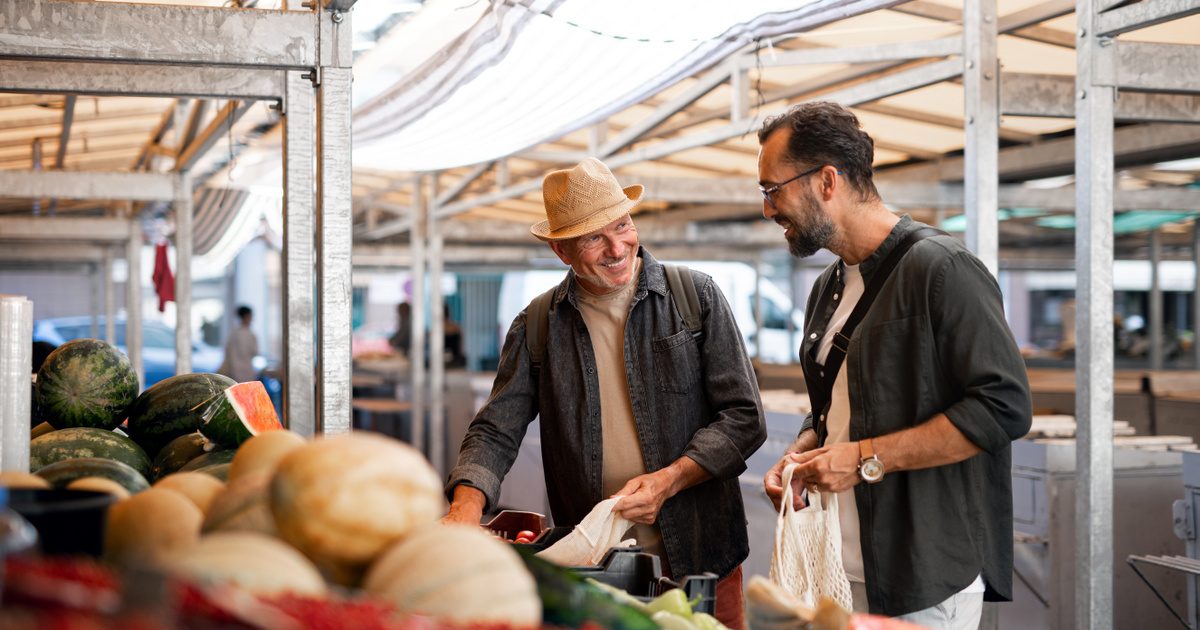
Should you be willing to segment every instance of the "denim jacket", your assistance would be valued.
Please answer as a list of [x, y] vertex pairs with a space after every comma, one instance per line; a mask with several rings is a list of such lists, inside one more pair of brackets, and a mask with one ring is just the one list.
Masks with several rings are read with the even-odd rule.
[[[982, 572], [988, 601], [1011, 601], [1013, 572], [1011, 442], [1027, 433], [1031, 424], [1031, 402], [1025, 366], [1004, 316], [1000, 287], [982, 263], [951, 236], [935, 236], [916, 243], [895, 268], [851, 338], [845, 362], [851, 409], [850, 439], [855, 441], [908, 429], [941, 412], [983, 452], [956, 464], [886, 474], [879, 483], [854, 486], [870, 612], [895, 617], [936, 605], [969, 585]], [[824, 271], [811, 292], [807, 308], [801, 358], [806, 373], [823, 369], [814, 358], [845, 286], [840, 260]], [[896, 244], [922, 224], [905, 216], [860, 268], [866, 283]]]
[[[625, 366], [637, 431], [648, 472], [657, 471], [686, 454], [713, 477], [666, 500], [658, 516], [668, 562], [676, 577], [706, 571], [725, 577], [748, 556], [748, 538], [738, 476], [746, 467], [745, 460], [765, 441], [766, 431], [756, 380], [730, 307], [709, 276], [692, 270], [703, 318], [702, 334], [694, 336], [685, 327], [671, 297], [663, 266], [641, 248], [642, 267], [625, 330]], [[540, 414], [542, 454], [550, 507], [556, 525], [575, 526], [603, 497], [602, 492], [602, 445], [599, 384], [590, 336], [578, 309], [574, 273], [570, 271], [551, 299], [545, 354], [535, 383], [525, 342], [526, 312], [519, 313], [508, 332], [491, 395], [469, 427], [446, 487], [448, 497], [461, 482], [484, 492], [489, 509], [496, 505], [502, 480], [513, 464], [528, 424]]]

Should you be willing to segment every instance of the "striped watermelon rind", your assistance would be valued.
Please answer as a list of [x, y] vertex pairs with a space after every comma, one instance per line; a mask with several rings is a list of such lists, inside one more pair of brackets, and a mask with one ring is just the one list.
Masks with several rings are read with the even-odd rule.
[[132, 494], [150, 488], [149, 484], [144, 476], [128, 465], [114, 460], [88, 457], [63, 460], [35, 470], [36, 475], [43, 478], [57, 488], [63, 488], [75, 480], [86, 477], [100, 477], [113, 480], [122, 486]]
[[229, 447], [236, 447], [253, 436], [269, 430], [282, 430], [282, 426], [263, 383], [258, 380], [235, 385], [197, 407], [202, 420], [200, 431], [203, 435], [218, 444]]
[[127, 357], [115, 347], [101, 340], [93, 339], [76, 339], [65, 343], [50, 353], [38, 372], [36, 391], [37, 404], [43, 419], [57, 429], [84, 427], [112, 429], [126, 417], [126, 412], [138, 395], [139, 383], [137, 375]]
[[156, 457], [158, 452], [177, 437], [195, 432], [200, 428], [201, 418], [193, 409], [237, 383], [224, 375], [209, 373], [190, 373], [170, 377], [159, 382], [147, 389], [138, 396], [129, 409], [128, 429], [131, 437], [149, 453]]
[[193, 432], [178, 437], [159, 450], [152, 464], [152, 475], [156, 480], [178, 471], [190, 461], [215, 449], [221, 450], [198, 432]]
[[51, 432], [34, 439], [30, 443], [30, 470], [35, 471], [61, 461], [80, 458], [100, 458], [118, 461], [129, 466], [145, 477], [150, 475], [152, 468], [150, 460], [142, 448], [129, 438], [114, 431], [87, 427], [74, 427]]

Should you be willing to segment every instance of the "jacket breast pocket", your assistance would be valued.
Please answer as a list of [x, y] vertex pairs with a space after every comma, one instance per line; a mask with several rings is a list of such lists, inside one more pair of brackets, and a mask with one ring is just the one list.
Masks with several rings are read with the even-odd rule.
[[922, 315], [879, 323], [870, 328], [859, 349], [868, 359], [864, 364], [867, 387], [876, 410], [887, 415], [906, 417], [916, 414], [929, 395], [928, 381], [938, 372], [938, 367], [932, 359], [927, 321]]
[[677, 333], [666, 337], [653, 339], [652, 345], [655, 372], [660, 391], [687, 395], [700, 379], [700, 364], [699, 349], [696, 341], [689, 330], [682, 330]]

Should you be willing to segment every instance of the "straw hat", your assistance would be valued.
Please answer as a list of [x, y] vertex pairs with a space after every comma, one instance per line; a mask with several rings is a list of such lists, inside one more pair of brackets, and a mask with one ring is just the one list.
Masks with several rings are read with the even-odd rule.
[[547, 219], [532, 226], [530, 230], [533, 235], [544, 241], [556, 241], [574, 238], [597, 230], [630, 212], [641, 203], [644, 189], [640, 184], [622, 188], [608, 167], [598, 159], [590, 156], [571, 169], [554, 171], [545, 176], [543, 184], [543, 196]]

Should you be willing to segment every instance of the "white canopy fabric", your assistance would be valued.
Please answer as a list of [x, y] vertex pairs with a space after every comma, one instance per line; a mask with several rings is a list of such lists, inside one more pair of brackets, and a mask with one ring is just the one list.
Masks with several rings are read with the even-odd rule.
[[[407, 72], [395, 85], [376, 94], [354, 112], [354, 166], [400, 171], [433, 171], [494, 160], [598, 122], [657, 93], [759, 39], [801, 31], [838, 10], [860, 4], [866, 0], [754, 0], [734, 3], [727, 0], [521, 0], [494, 0], [472, 26]], [[423, 20], [421, 29], [438, 28]]]

